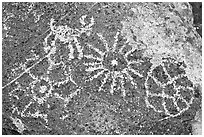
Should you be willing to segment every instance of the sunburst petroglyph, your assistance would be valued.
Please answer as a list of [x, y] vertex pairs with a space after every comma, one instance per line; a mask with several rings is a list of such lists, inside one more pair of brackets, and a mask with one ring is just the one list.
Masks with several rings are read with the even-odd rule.
[[127, 134], [192, 134], [191, 127], [192, 120], [195, 116], [197, 111], [201, 109], [202, 67], [201, 62], [202, 56], [200, 52], [201, 38], [195, 31], [192, 21], [192, 9], [188, 3], [126, 3], [122, 2], [116, 3], [99, 2], [93, 3], [67, 2], [69, 3], [4, 3], [5, 9], [3, 17], [3, 74], [2, 99], [3, 123], [4, 127], [14, 129], [21, 134], [61, 134], [65, 135], [118, 134], [122, 135]]

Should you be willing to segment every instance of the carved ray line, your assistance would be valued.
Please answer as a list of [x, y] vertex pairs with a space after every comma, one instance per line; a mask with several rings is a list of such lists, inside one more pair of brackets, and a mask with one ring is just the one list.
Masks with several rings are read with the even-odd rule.
[[122, 78], [121, 85], [121, 89], [123, 97], [127, 96], [126, 95], [126, 91], [124, 86], [125, 82], [124, 83], [124, 78]]
[[165, 87], [166, 85], [167, 84], [163, 84], [154, 77], [155, 76], [150, 75], [150, 76], [157, 84], [158, 85], [162, 87]]
[[[179, 110], [180, 112], [174, 115], [172, 114], [170, 114], [169, 110], [167, 110], [166, 106], [166, 102], [164, 101], [164, 97], [163, 99], [163, 103], [162, 104], [164, 108], [166, 114], [172, 117], [179, 116], [177, 115], [181, 114], [181, 113], [180, 109], [177, 105], [174, 97], [165, 97], [168, 98], [173, 99], [174, 102], [173, 102], [178, 112]], [[161, 92], [165, 95], [164, 91]]]
[[127, 46], [125, 44], [120, 48], [119, 53], [122, 54], [123, 49]]
[[116, 84], [115, 81], [116, 83], [116, 78], [113, 74], [112, 78], [112, 82], [110, 92], [112, 95], [114, 92], [114, 88]]
[[106, 83], [110, 73], [109, 71], [106, 75], [105, 73], [105, 78], [104, 78], [100, 87], [99, 86], [99, 91], [102, 91], [102, 89], [105, 83]]
[[85, 70], [85, 71], [89, 72], [93, 72], [93, 71], [101, 69], [106, 70], [103, 66], [104, 65], [101, 65], [97, 67], [90, 67]]
[[177, 79], [175, 78], [170, 78], [169, 82], [168, 80], [166, 84], [168, 85], [169, 84], [175, 83], [173, 82]]
[[162, 97], [164, 98], [168, 98], [173, 99], [173, 102], [176, 107], [177, 110], [180, 111], [181, 111], [177, 104], [175, 97], [172, 97], [166, 94], [162, 88]]
[[89, 66], [95, 66], [102, 65], [101, 61], [100, 63], [93, 62], [89, 62], [91, 63], [84, 63], [84, 65]]
[[[154, 106], [149, 103], [151, 105], [149, 106], [153, 108], [155, 112], [162, 113], [164, 111], [160, 110], [157, 110]], [[156, 96], [150, 93], [149, 95], [152, 96]], [[159, 96], [157, 95], [156, 95], [157, 97]], [[161, 97], [160, 95], [159, 97]], [[149, 101], [148, 100], [148, 102], [149, 102]]]
[[134, 61], [127, 61], [128, 63], [128, 65], [134, 64], [138, 64], [145, 61], [140, 60], [138, 61], [133, 60]]
[[191, 97], [191, 100], [189, 104], [183, 97], [181, 97], [182, 101], [186, 103], [187, 107], [184, 109], [187, 110], [189, 108], [192, 103], [193, 99]]
[[109, 47], [107, 42], [102, 35], [103, 34], [97, 33], [98, 37], [103, 41], [106, 51], [110, 51]]
[[101, 55], [101, 57], [102, 57], [106, 54], [97, 48], [93, 47], [94, 46], [90, 44], [86, 44], [87, 46], [97, 52], [97, 53]]
[[135, 70], [131, 68], [128, 66], [128, 70], [130, 71], [136, 75], [138, 75], [140, 77], [144, 77], [144, 76]]
[[125, 75], [126, 73], [127, 78], [130, 80], [131, 84], [135, 86], [135, 83], [133, 82], [134, 80], [126, 70], [124, 73]]
[[80, 93], [82, 89], [80, 88], [78, 88], [78, 89], [69, 95], [64, 99], [65, 105], [66, 105], [70, 102], [72, 98], [78, 94], [80, 94]]
[[125, 74], [130, 81], [133, 86], [136, 87], [136, 83], [133, 82], [134, 80], [127, 71], [125, 68], [122, 72], [124, 74]]
[[149, 102], [148, 97], [147, 95], [145, 98], [146, 105], [149, 109], [149, 106], [151, 108], [156, 112], [161, 113], [163, 111], [159, 110], [158, 110]]
[[29, 108], [31, 104], [33, 104], [32, 100], [30, 103], [29, 101], [29, 105], [28, 103], [24, 108], [24, 109], [21, 113], [22, 118], [23, 117], [27, 115], [23, 114], [25, 113], [25, 111]]
[[179, 75], [172, 78], [170, 78], [170, 79], [167, 83], [167, 84], [171, 84], [174, 83], [175, 79], [176, 81], [177, 79], [182, 77], [186, 75], [184, 74], [179, 74]]
[[175, 98], [173, 98], [173, 102], [176, 107], [177, 111], [181, 111], [181, 110], [178, 106]]
[[69, 47], [70, 53], [69, 52], [68, 56], [70, 60], [73, 59], [74, 59], [74, 49], [72, 44], [68, 44], [68, 49]]
[[164, 93], [163, 89], [162, 92], [163, 93], [157, 93], [159, 94], [153, 93], [155, 94], [151, 93], [151, 94], [155, 96], [159, 96], [165, 98], [173, 99], [175, 98]]
[[75, 40], [77, 50], [79, 54], [78, 57], [78, 59], [82, 59], [83, 55], [83, 50], [81, 46], [76, 37], [74, 37], [74, 42]]
[[85, 58], [92, 59], [99, 61], [102, 61], [102, 58], [95, 57], [92, 55], [83, 55]]
[[136, 46], [130, 46], [133, 48], [131, 50], [126, 53], [125, 52], [125, 57], [126, 57], [130, 54], [137, 49]]
[[114, 37], [115, 40], [114, 41], [112, 51], [113, 53], [116, 49], [116, 47], [118, 40], [118, 36], [120, 33], [118, 31]]
[[95, 75], [90, 78], [91, 81], [96, 78], [97, 78], [104, 73], [105, 70], [102, 70]]
[[165, 100], [164, 99], [163, 97], [162, 103], [163, 109], [164, 107], [165, 114], [172, 116], [171, 115], [167, 109]]
[[147, 82], [150, 74], [148, 72], [148, 75], [146, 79], [144, 84], [146, 89], [145, 92], [146, 90], [145, 103], [147, 108], [151, 107], [152, 108], [153, 107], [148, 100], [148, 95], [149, 97], [150, 93], [148, 89], [148, 85]]

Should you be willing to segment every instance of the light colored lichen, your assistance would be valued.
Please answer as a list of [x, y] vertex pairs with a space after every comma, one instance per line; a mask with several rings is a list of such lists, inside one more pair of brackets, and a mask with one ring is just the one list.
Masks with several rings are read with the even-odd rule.
[[201, 111], [197, 111], [195, 118], [195, 120], [192, 124], [193, 134], [196, 135], [202, 135], [202, 111], [200, 110]]
[[[185, 37], [190, 35], [185, 33], [187, 33], [189, 27], [194, 28], [189, 24], [185, 24], [180, 17], [173, 12], [166, 10], [166, 13], [160, 13], [162, 14], [161, 18], [158, 13], [163, 11], [163, 7], [159, 12], [158, 7], [156, 7], [150, 3], [146, 3], [142, 4], [136, 4], [135, 8], [131, 8], [135, 15], [135, 16], [131, 17], [127, 17], [127, 20], [122, 21], [123, 27], [121, 32], [127, 40], [127, 44], [128, 43], [133, 46], [137, 46], [139, 41], [142, 41], [146, 50], [143, 55], [146, 57], [152, 57], [152, 62], [156, 67], [161, 61], [162, 57], [169, 57], [173, 58], [178, 61], [183, 61], [187, 64], [186, 72], [187, 77], [196, 85], [202, 85], [202, 79], [201, 75], [202, 71], [202, 57], [197, 48], [198, 46], [196, 47], [188, 42], [187, 42]], [[177, 8], [173, 9], [179, 12], [177, 13], [185, 14], [182, 12], [188, 8], [190, 8], [188, 4], [184, 3], [170, 3], [169, 7], [173, 5]], [[193, 32], [191, 33], [190, 37], [194, 38], [201, 45], [201, 39], [195, 35], [195, 30], [192, 29]], [[184, 20], [189, 20], [193, 16], [189, 15]], [[137, 41], [133, 40], [133, 35], [135, 35]], [[164, 17], [168, 17], [168, 20], [165, 21]], [[167, 34], [168, 29], [171, 33]]]
[[[195, 30], [192, 25], [192, 15], [191, 8], [189, 4], [183, 3], [168, 3], [162, 4], [165, 6], [156, 6], [151, 3], [138, 3], [130, 9], [135, 13], [132, 17], [128, 17], [121, 22], [123, 26], [122, 27], [121, 34], [126, 38], [126, 42], [133, 47], [138, 49], [142, 48], [144, 50], [143, 57], [151, 58], [150, 62], [153, 64], [150, 71], [156, 67], [162, 64], [164, 58], [171, 58], [178, 62], [183, 62], [188, 66], [184, 69], [186, 73], [185, 76], [187, 76], [190, 81], [193, 82], [194, 86], [202, 86], [202, 56], [198, 50], [198, 47], [201, 47], [201, 38], [197, 35]], [[183, 99], [184, 102], [186, 102], [187, 108], [172, 116], [165, 108], [167, 105], [163, 104], [165, 110], [168, 115], [173, 117], [179, 115], [184, 111], [188, 109], [194, 98], [192, 96], [190, 103], [188, 103]], [[146, 103], [147, 107], [155, 108], [151, 105], [146, 98]], [[188, 42], [187, 39], [188, 37], [192, 38], [194, 42]], [[146, 91], [148, 96], [150, 95], [149, 91]], [[168, 10], [171, 8], [172, 11]]]

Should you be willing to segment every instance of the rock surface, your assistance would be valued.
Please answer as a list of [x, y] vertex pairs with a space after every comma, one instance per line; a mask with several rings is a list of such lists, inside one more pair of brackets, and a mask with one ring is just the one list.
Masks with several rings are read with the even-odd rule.
[[95, 3], [79, 2], [55, 3], [37, 3], [13, 2], [9, 3], [3, 2], [2, 18], [3, 31], [2, 40], [2, 92], [3, 134], [46, 135], [93, 135], [148, 135], [152, 134], [159, 135], [182, 135], [197, 134], [200, 129], [198, 112], [201, 108], [202, 100], [202, 79], [201, 75], [202, 69], [201, 37], [194, 27], [193, 15], [194, 11], [189, 3], [115, 3], [100, 2]]

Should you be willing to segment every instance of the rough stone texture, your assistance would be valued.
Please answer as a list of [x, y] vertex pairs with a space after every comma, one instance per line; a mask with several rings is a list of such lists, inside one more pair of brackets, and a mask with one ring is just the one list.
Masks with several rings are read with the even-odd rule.
[[50, 2], [44, 3], [4, 2], [2, 12], [2, 81], [2, 134], [43, 135], [139, 135], [162, 135], [166, 134], [175, 135], [188, 135], [193, 133], [191, 124], [197, 111], [201, 109], [202, 96], [201, 73], [201, 38], [194, 28], [200, 26], [195, 8], [190, 6], [199, 4], [187, 3], [116, 3], [101, 2], [97, 3], [78, 2], [56, 3]]

